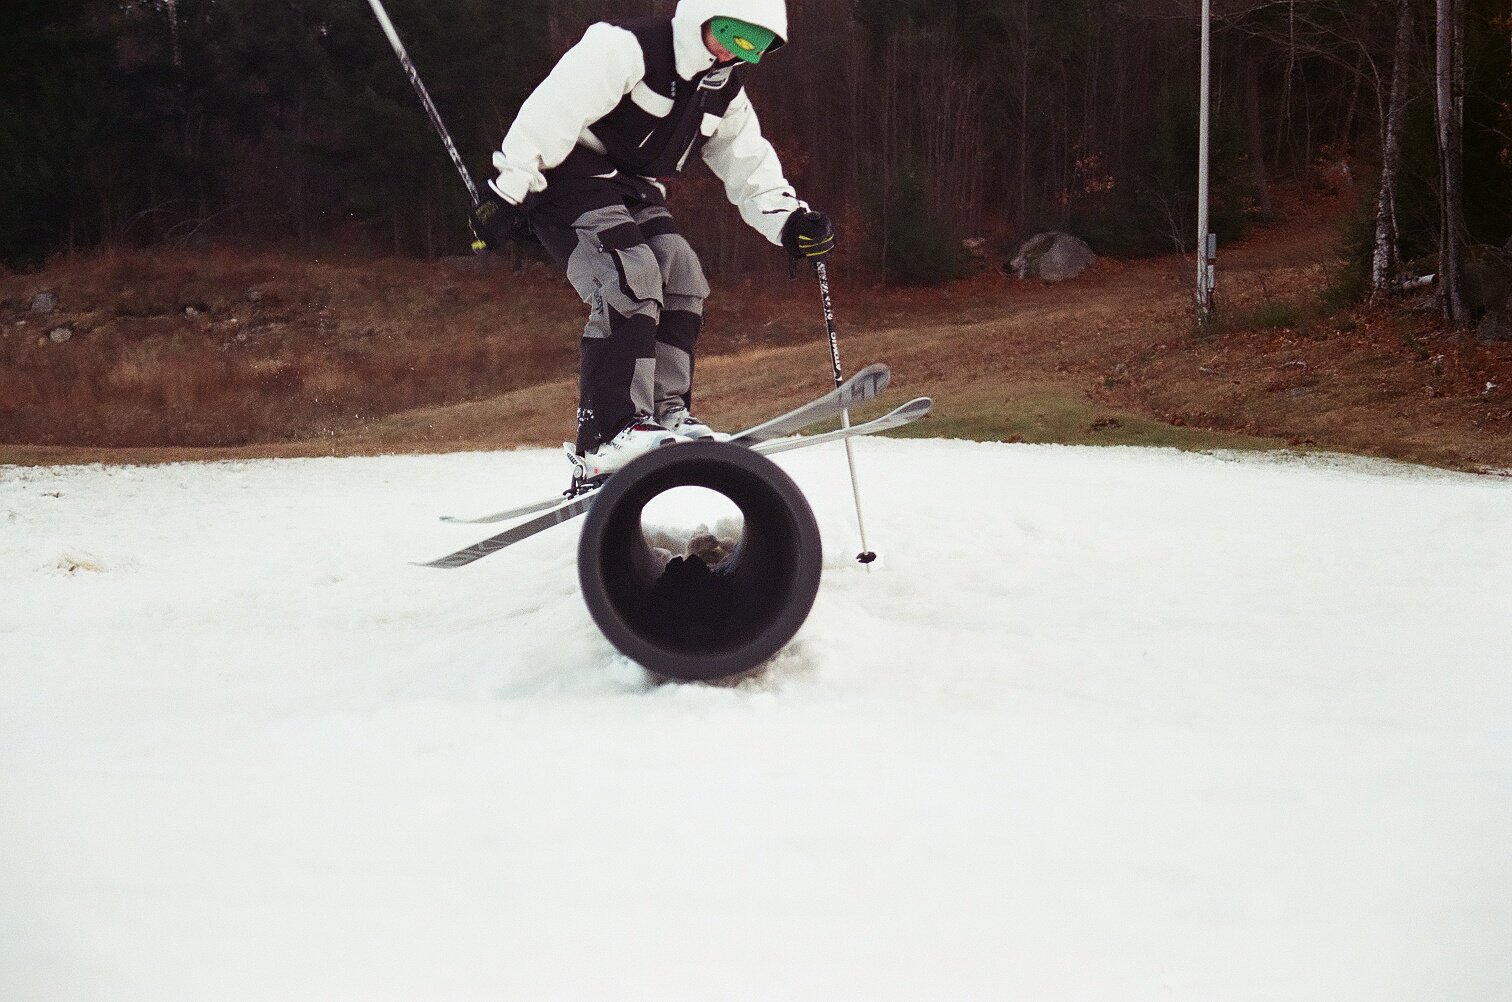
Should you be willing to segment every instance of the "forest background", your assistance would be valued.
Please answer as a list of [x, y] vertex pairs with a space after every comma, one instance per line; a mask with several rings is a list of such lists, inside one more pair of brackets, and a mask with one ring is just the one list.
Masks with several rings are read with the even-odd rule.
[[[214, 241], [434, 257], [465, 251], [465, 195], [363, 0], [10, 0], [0, 11], [0, 192], [0, 262], [27, 269], [59, 250]], [[940, 281], [960, 272], [962, 238], [984, 237], [1001, 246], [1048, 226], [1076, 232], [1101, 253], [1137, 257], [1194, 244], [1198, 38], [1195, 0], [789, 0], [792, 45], [744, 75], [768, 132], [805, 198], [834, 215], [854, 248], [844, 264], [903, 282]], [[1393, 169], [1393, 241], [1403, 262], [1437, 253], [1445, 223], [1434, 91], [1436, 40], [1445, 0], [1216, 0], [1214, 52], [1214, 228], [1225, 243], [1271, 212], [1271, 185], [1321, 169], [1361, 174], [1357, 256], [1363, 283], [1395, 95], [1400, 136]], [[671, 12], [672, 0], [390, 0], [390, 11], [475, 176], [489, 177], [491, 155], [529, 90], [592, 20]], [[1504, 0], [1453, 0], [1463, 124], [1461, 234], [1469, 244], [1502, 245], [1512, 233], [1512, 16]], [[715, 277], [775, 272], [782, 263], [724, 207], [718, 184], [702, 167], [674, 193], [674, 206]]]
[[[1198, 0], [789, 0], [791, 44], [743, 76], [800, 194], [836, 218], [842, 242], [830, 266], [848, 361], [887, 360], [904, 387], [937, 400], [918, 434], [1012, 441], [1353, 450], [1480, 471], [1512, 469], [1512, 9], [1508, 0], [1213, 0], [1213, 227], [1219, 238], [1217, 321], [1194, 326], [1200, 12]], [[0, 21], [0, 462], [116, 461], [239, 455], [320, 454], [541, 445], [570, 433], [582, 304], [537, 249], [470, 256], [465, 194], [365, 0], [6, 0]], [[671, 186], [671, 203], [715, 284], [699, 355], [702, 415], [736, 427], [802, 401], [833, 376], [811, 281], [787, 281], [787, 258], [744, 225], [704, 167]], [[387, 6], [473, 173], [480, 180], [523, 98], [592, 20], [671, 12], [673, 0], [387, 0]], [[1083, 237], [1104, 258], [1076, 281], [1054, 286], [1005, 278], [999, 268], [1024, 238], [1052, 227]]]

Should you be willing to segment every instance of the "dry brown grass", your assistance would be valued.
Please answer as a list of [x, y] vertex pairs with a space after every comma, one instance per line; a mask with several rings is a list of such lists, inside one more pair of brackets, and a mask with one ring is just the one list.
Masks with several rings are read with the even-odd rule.
[[[0, 276], [0, 444], [0, 461], [36, 463], [98, 459], [127, 461], [480, 449], [555, 443], [571, 436], [581, 303], [550, 269], [461, 271], [447, 264], [391, 260], [312, 260], [222, 251], [206, 255], [104, 255], [58, 261], [39, 276]], [[1199, 337], [1190, 327], [1189, 263], [1178, 257], [1137, 262], [1104, 261], [1076, 282], [1053, 286], [1010, 281], [990, 272], [940, 289], [888, 289], [842, 280], [834, 288], [847, 370], [873, 360], [891, 364], [900, 394], [930, 393], [938, 407], [914, 432], [1002, 440], [1172, 444], [1198, 448], [1299, 444], [1468, 468], [1512, 468], [1512, 348], [1469, 345], [1415, 311], [1327, 313], [1314, 305], [1333, 275], [1337, 204], [1313, 201], [1292, 207], [1288, 223], [1221, 251], [1220, 290], [1226, 316], [1267, 318], [1260, 328]], [[715, 289], [699, 359], [699, 412], [727, 428], [755, 422], [830, 386], [829, 352], [811, 278], [793, 283]], [[61, 294], [63, 310], [44, 321], [25, 312], [30, 295], [46, 287]], [[58, 346], [38, 337], [61, 322], [75, 326], [75, 339]]]
[[[42, 275], [0, 277], [0, 441], [58, 446], [231, 446], [323, 435], [357, 422], [418, 407], [484, 397], [561, 375], [575, 365], [578, 304], [566, 287], [538, 272], [458, 271], [445, 265], [403, 261], [305, 261], [222, 250], [206, 254], [121, 252], [56, 260]], [[36, 316], [27, 307], [33, 294], [46, 290], [60, 295], [60, 311]], [[68, 327], [73, 338], [58, 345], [45, 336], [56, 327]]]

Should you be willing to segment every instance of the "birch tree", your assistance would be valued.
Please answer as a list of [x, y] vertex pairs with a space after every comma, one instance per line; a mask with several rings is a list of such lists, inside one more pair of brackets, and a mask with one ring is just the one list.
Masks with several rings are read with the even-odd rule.
[[1412, 0], [1396, 0], [1397, 29], [1394, 50], [1392, 78], [1382, 130], [1382, 158], [1372, 263], [1372, 301], [1395, 285], [1399, 265], [1397, 207], [1397, 177], [1401, 166], [1402, 136], [1407, 101], [1408, 77], [1413, 35]]

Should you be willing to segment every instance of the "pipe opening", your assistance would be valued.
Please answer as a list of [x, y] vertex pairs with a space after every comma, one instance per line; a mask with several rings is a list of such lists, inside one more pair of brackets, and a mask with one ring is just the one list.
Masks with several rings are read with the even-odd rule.
[[703, 487], [681, 485], [651, 499], [642, 511], [641, 532], [663, 570], [673, 558], [698, 557], [712, 568], [733, 553], [743, 538], [744, 518], [739, 508], [723, 495]]

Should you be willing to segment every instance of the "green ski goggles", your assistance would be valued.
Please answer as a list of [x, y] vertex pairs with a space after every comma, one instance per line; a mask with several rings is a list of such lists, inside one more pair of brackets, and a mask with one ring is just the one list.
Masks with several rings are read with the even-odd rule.
[[737, 58], [750, 63], [757, 63], [776, 37], [774, 32], [763, 27], [729, 17], [713, 17], [709, 23], [711, 34], [727, 50]]

